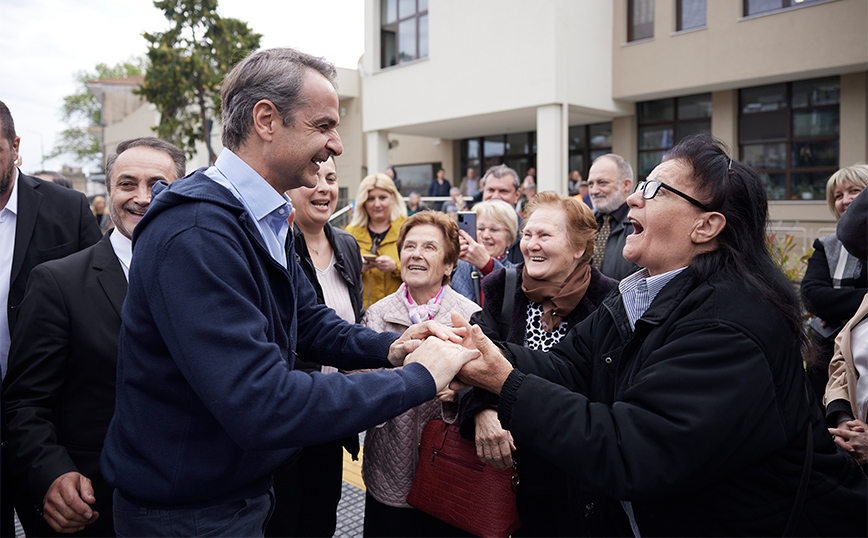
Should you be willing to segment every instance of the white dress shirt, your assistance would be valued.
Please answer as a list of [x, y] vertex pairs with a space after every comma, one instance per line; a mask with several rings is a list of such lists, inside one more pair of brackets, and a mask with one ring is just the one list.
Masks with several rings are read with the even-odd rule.
[[129, 270], [132, 259], [132, 244], [131, 240], [115, 229], [111, 234], [109, 238], [112, 247], [122, 267], [125, 276], [128, 282], [129, 280]]
[[8, 315], [8, 298], [11, 286], [11, 272], [14, 250], [18, 205], [18, 168], [14, 169], [13, 183], [10, 197], [5, 206], [0, 212], [0, 264], [0, 379], [4, 378], [7, 369], [8, 355], [11, 342]]

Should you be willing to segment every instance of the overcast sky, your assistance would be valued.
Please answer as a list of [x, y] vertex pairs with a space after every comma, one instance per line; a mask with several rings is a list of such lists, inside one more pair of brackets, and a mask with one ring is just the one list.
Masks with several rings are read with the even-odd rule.
[[[56, 134], [65, 128], [60, 113], [63, 97], [77, 91], [73, 75], [80, 70], [92, 71], [97, 63], [115, 64], [135, 56], [144, 56], [147, 45], [141, 33], [163, 31], [168, 28], [168, 22], [150, 0], [0, 0], [0, 20], [3, 28], [0, 37], [0, 98], [11, 110], [21, 142], [22, 170], [26, 173], [43, 168], [41, 157], [52, 149]], [[355, 68], [364, 50], [364, 0], [220, 0], [218, 11], [221, 16], [241, 19], [262, 36], [262, 47], [293, 46], [305, 52], [325, 57], [340, 67]], [[71, 156], [45, 161], [44, 168], [59, 170], [62, 164], [74, 164]]]

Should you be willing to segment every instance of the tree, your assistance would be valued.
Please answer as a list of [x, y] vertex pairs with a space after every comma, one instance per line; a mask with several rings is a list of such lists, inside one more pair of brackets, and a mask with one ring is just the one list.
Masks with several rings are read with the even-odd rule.
[[145, 33], [144, 37], [149, 43], [148, 53], [149, 66], [145, 74], [145, 81], [138, 93], [154, 104], [161, 115], [160, 123], [155, 129], [158, 136], [172, 142], [191, 156], [195, 153], [195, 142], [204, 141], [209, 151], [209, 161], [213, 163], [215, 156], [210, 143], [212, 122], [220, 117], [220, 83], [233, 65], [258, 48], [262, 35], [252, 31], [245, 22], [231, 18], [222, 18], [216, 13], [218, 0], [155, 0], [154, 5], [163, 12], [172, 25], [170, 29], [161, 33]]
[[95, 80], [141, 76], [145, 70], [145, 59], [135, 57], [113, 66], [102, 63], [96, 65], [93, 71], [80, 70], [73, 75], [79, 86], [75, 94], [66, 96], [62, 107], [63, 121], [69, 126], [60, 133], [51, 152], [47, 157], [52, 158], [62, 155], [72, 155], [83, 164], [91, 164], [102, 165], [102, 148], [99, 140], [88, 128], [101, 125], [101, 111], [100, 104], [86, 86], [87, 82]]

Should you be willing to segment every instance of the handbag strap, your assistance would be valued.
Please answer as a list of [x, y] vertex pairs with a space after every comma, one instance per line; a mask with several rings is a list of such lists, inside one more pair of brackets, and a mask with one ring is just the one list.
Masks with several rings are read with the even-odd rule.
[[[813, 445], [812, 424], [809, 417], [806, 428], [807, 432], [806, 449], [805, 455], [799, 487], [783, 536], [792, 536], [794, 531], [804, 504], [812, 466], [813, 452]], [[806, 396], [808, 405], [810, 410], [812, 403], [809, 390], [807, 383], [805, 383]]]
[[480, 306], [482, 306], [482, 301], [480, 284], [480, 280], [482, 276], [478, 270], [475, 269], [471, 271], [471, 280], [473, 285], [474, 301]]
[[503, 302], [502, 307], [499, 326], [499, 335], [501, 341], [506, 341], [508, 334], [513, 312], [514, 299], [517, 274], [516, 267], [505, 268], [505, 276]]

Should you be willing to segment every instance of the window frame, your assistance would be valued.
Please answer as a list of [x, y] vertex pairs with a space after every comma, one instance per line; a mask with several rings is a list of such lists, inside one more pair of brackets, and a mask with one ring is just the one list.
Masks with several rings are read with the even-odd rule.
[[[385, 69], [416, 61], [428, 57], [427, 39], [429, 34], [427, 29], [428, 19], [428, 0], [412, 0], [415, 5], [415, 11], [402, 17], [400, 8], [401, 0], [380, 0], [380, 68]], [[415, 56], [402, 58], [400, 28], [401, 24], [414, 21], [415, 29], [414, 33], [415, 39]], [[388, 3], [394, 1], [395, 11], [395, 21], [385, 22]], [[424, 23], [425, 28], [425, 40], [424, 47], [426, 55], [420, 55], [423, 47], [421, 30]], [[394, 63], [390, 63], [389, 53], [394, 53]], [[424, 4], [424, 9], [420, 9], [420, 4]], [[391, 42], [393, 50], [388, 49]]]
[[[654, 38], [655, 9], [655, 0], [627, 0], [627, 42], [635, 42], [647, 40]], [[643, 2], [649, 5], [651, 14], [650, 21], [640, 25], [634, 25], [634, 14], [637, 2]], [[636, 35], [638, 26], [650, 25], [650, 34]]]
[[[707, 0], [676, 0], [676, 31], [681, 32], [707, 28]], [[701, 25], [686, 27], [683, 26], [684, 22], [683, 20], [684, 8], [683, 4], [688, 1], [705, 3], [705, 16]]]
[[781, 0], [781, 6], [761, 11], [750, 12], [750, 6], [751, 0], [742, 0], [742, 13], [744, 18], [776, 13], [823, 3], [827, 3], [836, 0]]
[[[637, 103], [637, 147], [638, 159], [635, 174], [637, 182], [646, 179], [651, 170], [645, 171], [642, 165], [642, 155], [658, 153], [663, 154], [687, 135], [679, 136], [685, 127], [707, 124], [708, 128], [707, 132], [710, 132], [713, 113], [711, 106], [712, 96], [711, 92], [701, 93], [641, 102]], [[642, 130], [649, 127], [671, 127], [672, 133], [671, 143], [667, 145], [643, 147]], [[679, 101], [706, 97], [709, 104], [709, 111], [707, 116], [685, 118], [681, 118], [679, 114]], [[642, 106], [646, 103], [663, 103], [671, 100], [673, 110], [671, 119], [644, 121], [641, 114]], [[701, 131], [691, 130], [692, 133]]]
[[[830, 76], [749, 87], [740, 89], [738, 97], [738, 141], [739, 159], [753, 167], [764, 180], [770, 180], [772, 176], [783, 176], [784, 190], [781, 197], [775, 192], [780, 188], [769, 181], [766, 186], [768, 199], [772, 201], [825, 202], [825, 185], [814, 189], [816, 196], [804, 197], [805, 190], [795, 193], [794, 178], [799, 175], [820, 174], [828, 179], [840, 166], [841, 116], [841, 82], [839, 76]], [[800, 114], [826, 111], [837, 110], [837, 127], [834, 134], [808, 134], [797, 136], [794, 127], [794, 118]], [[806, 83], [820, 84], [833, 79], [837, 82], [838, 100], [834, 103], [808, 104], [795, 106], [793, 102], [795, 86]], [[781, 110], [760, 111], [745, 113], [745, 97], [743, 92], [775, 87], [784, 84], [785, 98], [785, 107]], [[799, 144], [830, 143], [837, 146], [837, 158], [833, 164], [802, 166], [794, 164], [795, 146]], [[747, 133], [743, 125], [746, 117], [758, 117], [757, 114], [765, 114], [771, 117], [775, 114], [782, 116], [778, 121], [786, 121], [784, 137], [775, 137], [761, 138], [751, 137], [753, 133]], [[782, 167], [763, 166], [746, 160], [745, 153], [746, 146], [772, 145], [773, 144], [783, 145], [784, 151], [781, 157]]]

